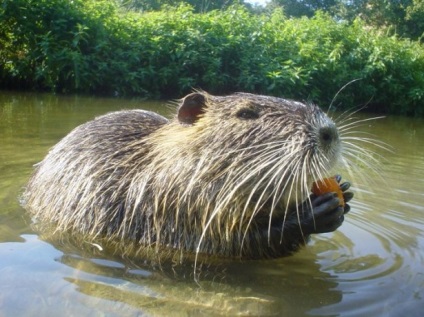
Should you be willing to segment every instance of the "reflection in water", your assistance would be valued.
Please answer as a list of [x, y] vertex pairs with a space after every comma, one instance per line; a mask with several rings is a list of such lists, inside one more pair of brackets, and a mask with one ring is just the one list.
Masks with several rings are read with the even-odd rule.
[[[178, 273], [166, 268], [162, 270], [136, 265], [130, 260], [117, 259], [112, 255], [105, 255], [105, 259], [97, 255], [88, 256], [89, 252], [80, 252], [78, 246], [71, 247], [67, 244], [65, 253], [40, 240], [34, 235], [24, 235], [25, 243], [6, 243], [0, 250], [0, 257], [7, 259], [2, 265], [2, 274], [0, 278], [2, 291], [0, 296], [8, 303], [18, 303], [21, 296], [25, 297], [29, 306], [19, 307], [24, 316], [51, 315], [55, 310], [65, 314], [83, 315], [90, 309], [100, 309], [110, 316], [132, 316], [137, 311], [156, 316], [185, 316], [200, 313], [206, 316], [281, 316], [281, 314], [300, 315], [306, 310], [338, 302], [342, 299], [340, 291], [334, 290], [337, 284], [327, 273], [323, 273], [313, 261], [315, 256], [307, 252], [303, 256], [290, 258], [287, 262], [280, 260], [226, 264], [221, 267], [210, 268], [211, 272], [197, 284], [190, 278], [191, 266], [186, 269], [187, 277], [182, 276], [183, 268]], [[8, 315], [17, 307], [7, 305], [3, 311]], [[12, 250], [8, 255], [6, 249]]]
[[[381, 162], [382, 176], [378, 177], [366, 170], [361, 172], [373, 179], [354, 179], [355, 198], [352, 203], [352, 209], [341, 229], [334, 233], [315, 236], [309, 246], [294, 256], [276, 260], [214, 263], [203, 267], [199, 284], [193, 281], [193, 268], [191, 264], [180, 265], [152, 261], [140, 255], [129, 254], [126, 246], [100, 249], [93, 245], [62, 238], [41, 240], [31, 227], [31, 220], [20, 206], [17, 198], [30, 174], [33, 164], [42, 159], [48, 149], [75, 126], [105, 112], [140, 106], [140, 101], [32, 94], [17, 94], [3, 93], [0, 98], [0, 315], [10, 316], [85, 315], [132, 316], [144, 314], [158, 316], [200, 315], [213, 316], [222, 315], [359, 316], [420, 316], [424, 305], [424, 220], [423, 216], [424, 208], [424, 125], [422, 120], [388, 117], [360, 128], [393, 147], [393, 153], [373, 149], [385, 158]], [[142, 102], [141, 107], [167, 113], [170, 109], [160, 104]]]
[[[133, 253], [128, 252], [128, 246], [113, 245], [112, 247], [101, 241], [95, 245], [79, 240], [75, 235], [66, 237], [62, 234], [59, 239], [53, 235], [45, 239], [63, 254], [55, 259], [73, 269], [78, 274], [64, 279], [78, 286], [78, 292], [106, 300], [116, 300], [149, 313], [160, 316], [169, 316], [181, 311], [182, 316], [189, 312], [201, 311], [206, 316], [228, 315], [259, 316], [279, 316], [283, 313], [299, 315], [311, 309], [338, 302], [342, 299], [341, 292], [336, 290], [337, 282], [327, 273], [320, 270], [320, 266], [316, 262], [316, 255], [305, 250], [294, 257], [283, 259], [263, 261], [209, 261], [200, 266], [198, 281], [195, 283], [193, 274], [194, 262], [189, 260], [179, 263], [171, 259], [148, 257], [137, 252]], [[92, 275], [89, 279], [85, 277], [87, 273]]]

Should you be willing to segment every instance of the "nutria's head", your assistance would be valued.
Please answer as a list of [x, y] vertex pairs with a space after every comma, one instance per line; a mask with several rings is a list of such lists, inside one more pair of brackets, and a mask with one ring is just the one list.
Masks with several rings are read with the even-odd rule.
[[[183, 229], [179, 235], [188, 241], [176, 243], [195, 243], [194, 248], [209, 253], [233, 254], [241, 249], [243, 239], [248, 231], [255, 227], [255, 218], [260, 215], [269, 219], [283, 216], [309, 197], [312, 182], [327, 175], [340, 158], [341, 143], [336, 125], [316, 106], [279, 98], [242, 93], [222, 97], [214, 96], [201, 92], [196, 92], [187, 96], [181, 101], [176, 118], [152, 134], [148, 139], [150, 152], [146, 160], [150, 170], [144, 169], [139, 181], [140, 187], [133, 188], [133, 198], [140, 200], [146, 190], [146, 179], [156, 200], [155, 213], [157, 222], [176, 222], [168, 231], [176, 232]], [[170, 208], [176, 212], [171, 216], [168, 212]], [[200, 240], [194, 241], [193, 236], [201, 236]]]
[[[170, 144], [187, 157], [186, 163], [195, 167], [197, 159], [218, 169], [216, 177], [225, 173], [226, 179], [244, 183], [244, 191], [249, 192], [252, 187], [263, 189], [268, 186], [271, 191], [284, 191], [287, 199], [303, 201], [302, 197], [308, 194], [312, 182], [325, 176], [338, 160], [341, 152], [341, 143], [336, 125], [317, 106], [280, 98], [241, 93], [223, 97], [218, 97], [196, 92], [189, 95], [183, 99], [179, 108], [177, 118], [170, 127], [165, 128], [165, 135], [162, 144]], [[168, 130], [173, 130], [171, 137]]]

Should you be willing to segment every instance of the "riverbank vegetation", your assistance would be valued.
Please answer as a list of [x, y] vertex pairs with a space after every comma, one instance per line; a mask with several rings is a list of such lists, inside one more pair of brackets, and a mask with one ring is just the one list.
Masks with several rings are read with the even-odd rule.
[[175, 6], [161, 6], [159, 10], [142, 10], [134, 8], [135, 2], [103, 0], [1, 0], [0, 12], [0, 88], [45, 90], [63, 93], [81, 93], [158, 98], [178, 98], [197, 87], [218, 94], [245, 91], [313, 101], [327, 107], [339, 90], [350, 82], [337, 97], [334, 106], [341, 108], [357, 107], [366, 104], [371, 111], [424, 116], [424, 49], [419, 36], [401, 37], [391, 28], [377, 27], [360, 18], [338, 18], [329, 11], [318, 11], [298, 17], [286, 14], [281, 6], [276, 5], [260, 9], [243, 5], [233, 5], [217, 10], [202, 10], [186, 4]]

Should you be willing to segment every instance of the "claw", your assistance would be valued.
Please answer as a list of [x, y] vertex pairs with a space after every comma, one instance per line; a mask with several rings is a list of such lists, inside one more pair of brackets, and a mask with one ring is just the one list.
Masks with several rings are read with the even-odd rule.
[[355, 193], [349, 192], [345, 192], [344, 191], [343, 196], [345, 203], [350, 201], [353, 198], [354, 194]]
[[350, 188], [351, 184], [349, 182], [345, 182], [340, 185], [340, 189], [344, 192]]

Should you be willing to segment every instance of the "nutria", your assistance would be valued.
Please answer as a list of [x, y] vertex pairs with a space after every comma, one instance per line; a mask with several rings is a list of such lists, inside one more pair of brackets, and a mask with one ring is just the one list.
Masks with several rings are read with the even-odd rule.
[[[335, 231], [341, 224], [350, 205], [341, 208], [336, 194], [328, 193], [320, 196], [310, 195], [312, 182], [327, 175], [341, 158], [342, 144], [339, 132], [334, 123], [317, 106], [280, 98], [243, 93], [226, 96], [213, 96], [205, 92], [194, 92], [182, 99], [175, 118], [168, 120], [156, 113], [139, 110], [113, 112], [99, 117], [76, 128], [51, 149], [43, 161], [37, 165], [24, 194], [25, 205], [38, 221], [54, 223], [58, 230], [75, 230], [92, 237], [105, 237], [121, 241], [136, 241], [141, 247], [152, 246], [158, 249], [175, 249], [221, 256], [251, 258], [275, 257], [289, 254], [305, 243], [311, 234]], [[341, 184], [345, 202], [349, 201], [354, 194], [346, 191], [350, 186], [348, 182]]]

